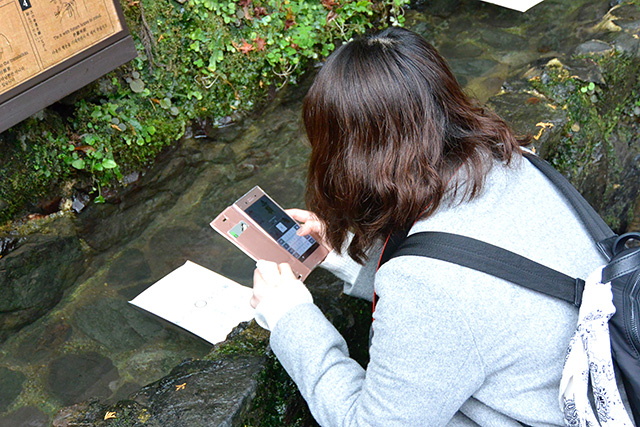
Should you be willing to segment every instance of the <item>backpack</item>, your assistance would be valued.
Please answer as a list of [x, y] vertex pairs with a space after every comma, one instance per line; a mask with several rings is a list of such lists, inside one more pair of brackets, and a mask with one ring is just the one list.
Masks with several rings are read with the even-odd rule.
[[[600, 283], [610, 283], [615, 313], [608, 321], [611, 355], [621, 377], [636, 425], [640, 426], [640, 247], [626, 247], [630, 241], [640, 242], [640, 233], [632, 232], [619, 236], [614, 233], [580, 194], [565, 178], [548, 163], [534, 155], [525, 152], [524, 156], [546, 176], [568, 201], [589, 232], [595, 244], [608, 261], [602, 270]], [[580, 308], [585, 288], [585, 280], [571, 277], [507, 250], [469, 237], [440, 232], [420, 232], [407, 237], [409, 229], [391, 234], [381, 256], [378, 268], [392, 258], [406, 255], [423, 256], [453, 263], [483, 272], [525, 287], [567, 301]], [[569, 425], [581, 425], [568, 418], [565, 406], [565, 422]], [[599, 403], [596, 395], [595, 405], [601, 418]]]

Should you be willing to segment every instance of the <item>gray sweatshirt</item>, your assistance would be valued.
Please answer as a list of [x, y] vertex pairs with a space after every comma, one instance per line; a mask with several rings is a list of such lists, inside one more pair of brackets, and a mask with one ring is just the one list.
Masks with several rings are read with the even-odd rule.
[[[369, 364], [365, 370], [349, 357], [345, 341], [314, 304], [302, 304], [289, 311], [278, 322], [271, 334], [271, 347], [304, 396], [316, 420], [323, 426], [518, 426], [522, 423], [533, 426], [564, 425], [558, 401], [558, 388], [567, 347], [576, 325], [578, 309], [570, 304], [476, 271], [441, 261], [412, 256], [395, 257], [375, 273], [379, 250], [363, 268], [348, 257], [333, 253], [322, 265], [346, 281], [345, 293], [372, 299], [374, 286], [379, 299], [375, 310]], [[509, 168], [497, 163], [487, 177], [483, 192], [477, 199], [459, 204], [444, 204], [433, 216], [415, 223], [410, 233], [430, 230], [451, 232], [477, 238], [515, 252], [567, 274], [584, 278], [605, 261], [594, 246], [587, 232], [562, 197], [539, 171], [523, 159], [517, 159]]]

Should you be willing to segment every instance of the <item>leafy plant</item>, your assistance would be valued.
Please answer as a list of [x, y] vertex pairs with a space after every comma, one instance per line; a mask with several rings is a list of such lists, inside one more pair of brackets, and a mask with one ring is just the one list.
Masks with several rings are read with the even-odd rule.
[[[127, 0], [123, 8], [138, 50], [137, 58], [93, 84], [82, 99], [70, 107], [58, 110], [55, 106], [0, 135], [0, 143], [15, 146], [20, 164], [30, 164], [40, 178], [37, 185], [50, 185], [65, 179], [78, 178], [99, 193], [101, 187], [111, 185], [121, 179], [124, 173], [144, 167], [165, 147], [171, 145], [182, 136], [189, 122], [195, 118], [206, 117], [214, 123], [227, 123], [250, 111], [271, 93], [289, 83], [296, 83], [310, 61], [317, 61], [331, 53], [336, 44], [379, 26], [400, 25], [404, 22], [403, 8], [410, 0], [237, 0], [191, 0], [185, 4], [147, 0]], [[18, 193], [37, 193], [18, 184], [18, 178], [0, 183], [0, 198], [10, 199]], [[8, 219], [17, 209], [4, 209], [0, 219]], [[26, 145], [34, 149], [19, 150]]]

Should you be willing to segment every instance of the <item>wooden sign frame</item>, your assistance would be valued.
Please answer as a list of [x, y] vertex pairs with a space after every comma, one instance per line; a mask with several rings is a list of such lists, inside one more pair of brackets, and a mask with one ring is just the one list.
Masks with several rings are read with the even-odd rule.
[[[118, 0], [0, 0], [0, 133], [7, 129], [136, 57], [137, 51], [130, 35]], [[2, 34], [14, 29], [10, 34]]]

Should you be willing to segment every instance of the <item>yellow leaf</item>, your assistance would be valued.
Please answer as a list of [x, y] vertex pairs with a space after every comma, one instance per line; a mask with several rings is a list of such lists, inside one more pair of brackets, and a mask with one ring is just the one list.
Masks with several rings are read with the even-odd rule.
[[185, 389], [186, 385], [186, 381], [185, 383], [178, 385], [176, 385], [176, 391], [182, 390]]
[[108, 413], [107, 411], [104, 417], [104, 420], [111, 419], [117, 418], [116, 417], [116, 412], [112, 412], [108, 411]]
[[555, 126], [551, 123], [541, 122], [536, 124], [536, 127], [541, 127], [541, 128], [538, 133], [538, 134], [533, 137], [535, 140], [539, 140], [539, 139], [542, 135], [545, 129], [554, 127]]

